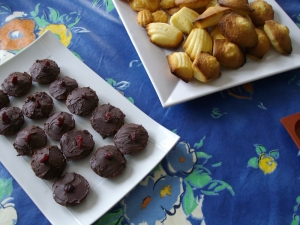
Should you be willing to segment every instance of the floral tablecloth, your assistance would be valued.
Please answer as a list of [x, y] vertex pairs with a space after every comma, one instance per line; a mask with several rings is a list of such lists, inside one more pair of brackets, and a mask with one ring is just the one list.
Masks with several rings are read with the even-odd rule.
[[[287, 224], [296, 225], [300, 223], [300, 160], [298, 156], [298, 149], [280, 122], [281, 118], [300, 111], [300, 68], [274, 76], [232, 88], [191, 101], [167, 108], [163, 108], [144, 68], [111, 0], [81, 0], [73, 1], [1, 0], [0, 5], [0, 57], [2, 62], [16, 54], [46, 31], [50, 30], [82, 61], [145, 113], [158, 122], [181, 137], [179, 142], [155, 169], [115, 206], [94, 224], [157, 224], [246, 225], [255, 224], [264, 225]], [[0, 162], [0, 224], [51, 224], [31, 200], [2, 164]], [[291, 0], [277, 0], [279, 4], [295, 23], [300, 27], [300, 2]]]

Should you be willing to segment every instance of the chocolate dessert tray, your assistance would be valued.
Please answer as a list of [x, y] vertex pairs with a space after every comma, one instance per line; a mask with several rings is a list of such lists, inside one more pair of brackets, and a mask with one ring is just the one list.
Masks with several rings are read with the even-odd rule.
[[[275, 14], [274, 19], [280, 23], [285, 25], [289, 28], [291, 37], [293, 50], [291, 55], [287, 56], [282, 55], [272, 49], [266, 54], [262, 60], [258, 61], [254, 61], [247, 57], [246, 64], [241, 68], [234, 70], [221, 67], [221, 77], [215, 80], [204, 83], [202, 83], [193, 78], [188, 84], [171, 74], [166, 57], [173, 52], [169, 50], [161, 48], [151, 43], [149, 38], [144, 28], [136, 22], [137, 13], [130, 8], [128, 1], [122, 0], [112, 0], [115, 6], [131, 40], [140, 58], [157, 93], [163, 107], [167, 107], [181, 103], [239, 85], [267, 77], [300, 67], [300, 38], [300, 30], [297, 26], [274, 0], [265, 0], [272, 5]], [[180, 48], [175, 51], [184, 51]]]
[[[65, 207], [60, 205], [55, 202], [52, 196], [52, 185], [54, 180], [43, 180], [36, 177], [30, 165], [31, 157], [27, 156], [17, 156], [17, 152], [13, 147], [13, 143], [16, 135], [8, 137], [4, 136], [0, 136], [1, 147], [0, 150], [0, 160], [11, 174], [22, 187], [37, 206], [52, 224], [91, 224], [104, 214], [108, 210], [125, 196], [130, 191], [157, 165], [179, 140], [179, 136], [168, 130], [153, 120], [141, 111], [99, 76], [89, 68], [70, 51], [49, 31], [21, 52], [0, 66], [0, 79], [1, 83], [10, 73], [15, 71], [28, 72], [30, 67], [35, 60], [47, 58], [56, 61], [61, 69], [61, 76], [69, 76], [77, 80], [79, 86], [84, 87], [88, 86], [95, 90], [100, 100], [99, 104], [109, 103], [118, 107], [126, 114], [125, 123], [133, 123], [142, 124], [147, 130], [149, 134], [149, 139], [146, 149], [142, 152], [134, 156], [127, 157], [127, 166], [123, 174], [113, 179], [108, 179], [102, 178], [93, 172], [89, 164], [90, 156], [80, 160], [68, 162], [64, 172], [74, 172], [78, 173], [86, 178], [90, 185], [90, 192], [85, 201], [75, 207]], [[95, 142], [95, 146], [94, 151], [100, 147], [106, 145], [113, 144], [113, 138], [108, 138], [104, 139], [90, 126], [90, 116], [81, 117], [73, 114], [75, 121], [75, 129], [86, 129], [93, 135]], [[33, 83], [31, 90], [26, 96], [20, 97], [10, 97], [10, 106], [16, 106], [21, 108], [27, 95], [29, 95], [37, 91], [43, 91], [48, 93], [49, 85], [44, 85]], [[54, 107], [53, 112], [60, 111], [68, 112], [65, 102], [53, 99], [54, 103]], [[43, 128], [45, 119], [39, 120], [31, 120], [25, 117], [25, 123], [22, 129], [30, 125], [37, 125]], [[47, 145], [59, 145], [59, 143], [48, 137]]]

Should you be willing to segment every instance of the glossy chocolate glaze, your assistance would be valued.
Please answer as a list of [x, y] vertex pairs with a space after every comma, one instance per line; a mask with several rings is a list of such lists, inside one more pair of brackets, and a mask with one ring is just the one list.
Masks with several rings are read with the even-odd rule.
[[24, 72], [25, 73], [18, 72], [14, 72], [10, 74], [9, 75], [4, 81], [1, 86], [3, 90], [7, 95], [17, 97], [27, 94], [30, 89], [32, 85], [32, 78], [28, 73]]
[[24, 123], [24, 117], [20, 108], [16, 107], [5, 107], [0, 110], [0, 135], [12, 135], [18, 132], [21, 128]]
[[33, 81], [42, 84], [46, 84], [50, 83], [55, 80], [58, 76], [60, 72], [60, 68], [58, 66], [56, 62], [50, 59], [44, 59], [40, 60], [36, 60], [30, 68], [30, 73], [32, 77]]
[[62, 76], [64, 77], [59, 77], [50, 84], [49, 88], [49, 92], [52, 97], [58, 100], [66, 100], [69, 93], [73, 91], [74, 89], [78, 87], [78, 84], [76, 80], [71, 78], [67, 76]]

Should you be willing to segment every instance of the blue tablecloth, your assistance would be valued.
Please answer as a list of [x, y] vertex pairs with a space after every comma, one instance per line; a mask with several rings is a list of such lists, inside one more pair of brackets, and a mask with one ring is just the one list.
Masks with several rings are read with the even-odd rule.
[[[163, 108], [148, 76], [111, 0], [46, 1], [28, 0], [11, 1], [5, 0], [0, 2], [0, 50], [7, 55], [15, 54], [34, 40], [47, 29], [57, 34], [63, 43], [88, 66], [118, 90], [129, 100], [149, 116], [167, 128], [177, 133], [181, 138], [179, 142], [156, 168], [146, 178], [112, 209], [94, 224], [161, 224], [254, 225], [299, 224], [300, 218], [300, 161], [297, 147], [280, 122], [281, 118], [300, 111], [300, 69], [294, 70], [219, 92], [191, 101], [167, 108]], [[0, 225], [6, 216], [11, 216], [14, 224], [49, 224], [49, 222], [0, 162]], [[279, 4], [295, 23], [300, 27], [300, 1], [278, 0]], [[8, 28], [13, 32], [10, 41], [3, 34]], [[25, 22], [21, 24], [17, 18], [22, 18]], [[14, 207], [4, 208], [5, 203]]]

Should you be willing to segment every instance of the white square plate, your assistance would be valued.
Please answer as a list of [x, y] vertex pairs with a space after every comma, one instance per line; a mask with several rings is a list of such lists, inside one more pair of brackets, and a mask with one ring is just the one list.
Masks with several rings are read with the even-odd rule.
[[[275, 14], [275, 20], [289, 27], [293, 49], [292, 54], [288, 56], [281, 55], [272, 48], [261, 61], [255, 61], [248, 58], [246, 64], [237, 70], [229, 69], [221, 67], [221, 77], [213, 81], [206, 83], [201, 83], [194, 78], [188, 83], [186, 83], [176, 77], [171, 73], [165, 56], [171, 53], [171, 51], [158, 47], [150, 42], [150, 40], [144, 28], [139, 25], [136, 21], [137, 13], [130, 8], [129, 3], [125, 0], [113, 0], [115, 6], [123, 23], [134, 46], [142, 62], [157, 93], [163, 107], [167, 107], [184, 102], [213, 93], [242, 84], [263, 78], [299, 67], [300, 67], [300, 30], [296, 25], [274, 0], [266, 0], [273, 7]], [[177, 50], [182, 52], [182, 49]]]
[[[0, 160], [52, 224], [91, 224], [100, 217], [124, 196], [157, 165], [175, 144], [180, 137], [168, 130], [150, 118], [125, 98], [117, 91], [99, 76], [89, 68], [64, 46], [60, 42], [51, 32], [47, 32], [24, 50], [17, 55], [0, 66], [0, 82], [2, 83], [9, 73], [17, 71], [24, 72], [29, 72], [29, 69], [36, 59], [40, 59], [49, 58], [55, 60], [60, 67], [62, 76], [67, 75], [77, 80], [80, 87], [89, 86], [95, 90], [100, 100], [99, 105], [105, 103], [109, 103], [121, 109], [126, 116], [124, 122], [141, 124], [146, 128], [149, 134], [149, 140], [146, 149], [142, 152], [134, 156], [126, 156], [127, 162], [127, 166], [123, 174], [113, 179], [109, 179], [101, 178], [92, 171], [89, 164], [89, 157], [76, 161], [67, 163], [66, 171], [76, 172], [84, 176], [90, 184], [90, 192], [85, 201], [75, 207], [64, 207], [56, 203], [52, 197], [52, 185], [53, 181], [46, 181], [36, 177], [30, 166], [31, 158], [19, 156], [13, 146], [15, 135], [11, 137], [0, 136], [1, 147], [0, 150]], [[95, 150], [104, 145], [113, 144], [113, 138], [102, 139], [100, 135], [94, 131], [90, 124], [90, 116], [82, 117], [74, 115], [77, 129], [88, 129], [93, 136], [95, 141]], [[28, 95], [37, 91], [44, 91], [48, 93], [48, 89], [49, 85], [40, 85], [33, 82], [33, 86]], [[64, 103], [54, 99], [54, 107], [53, 112], [58, 111], [69, 111]], [[10, 97], [11, 102], [9, 106], [17, 106], [21, 108], [25, 100], [25, 96], [20, 98]], [[25, 118], [25, 124], [23, 128], [31, 124], [38, 125], [42, 127], [45, 120], [36, 121]], [[48, 145], [53, 144], [59, 145], [59, 143], [48, 138]]]

